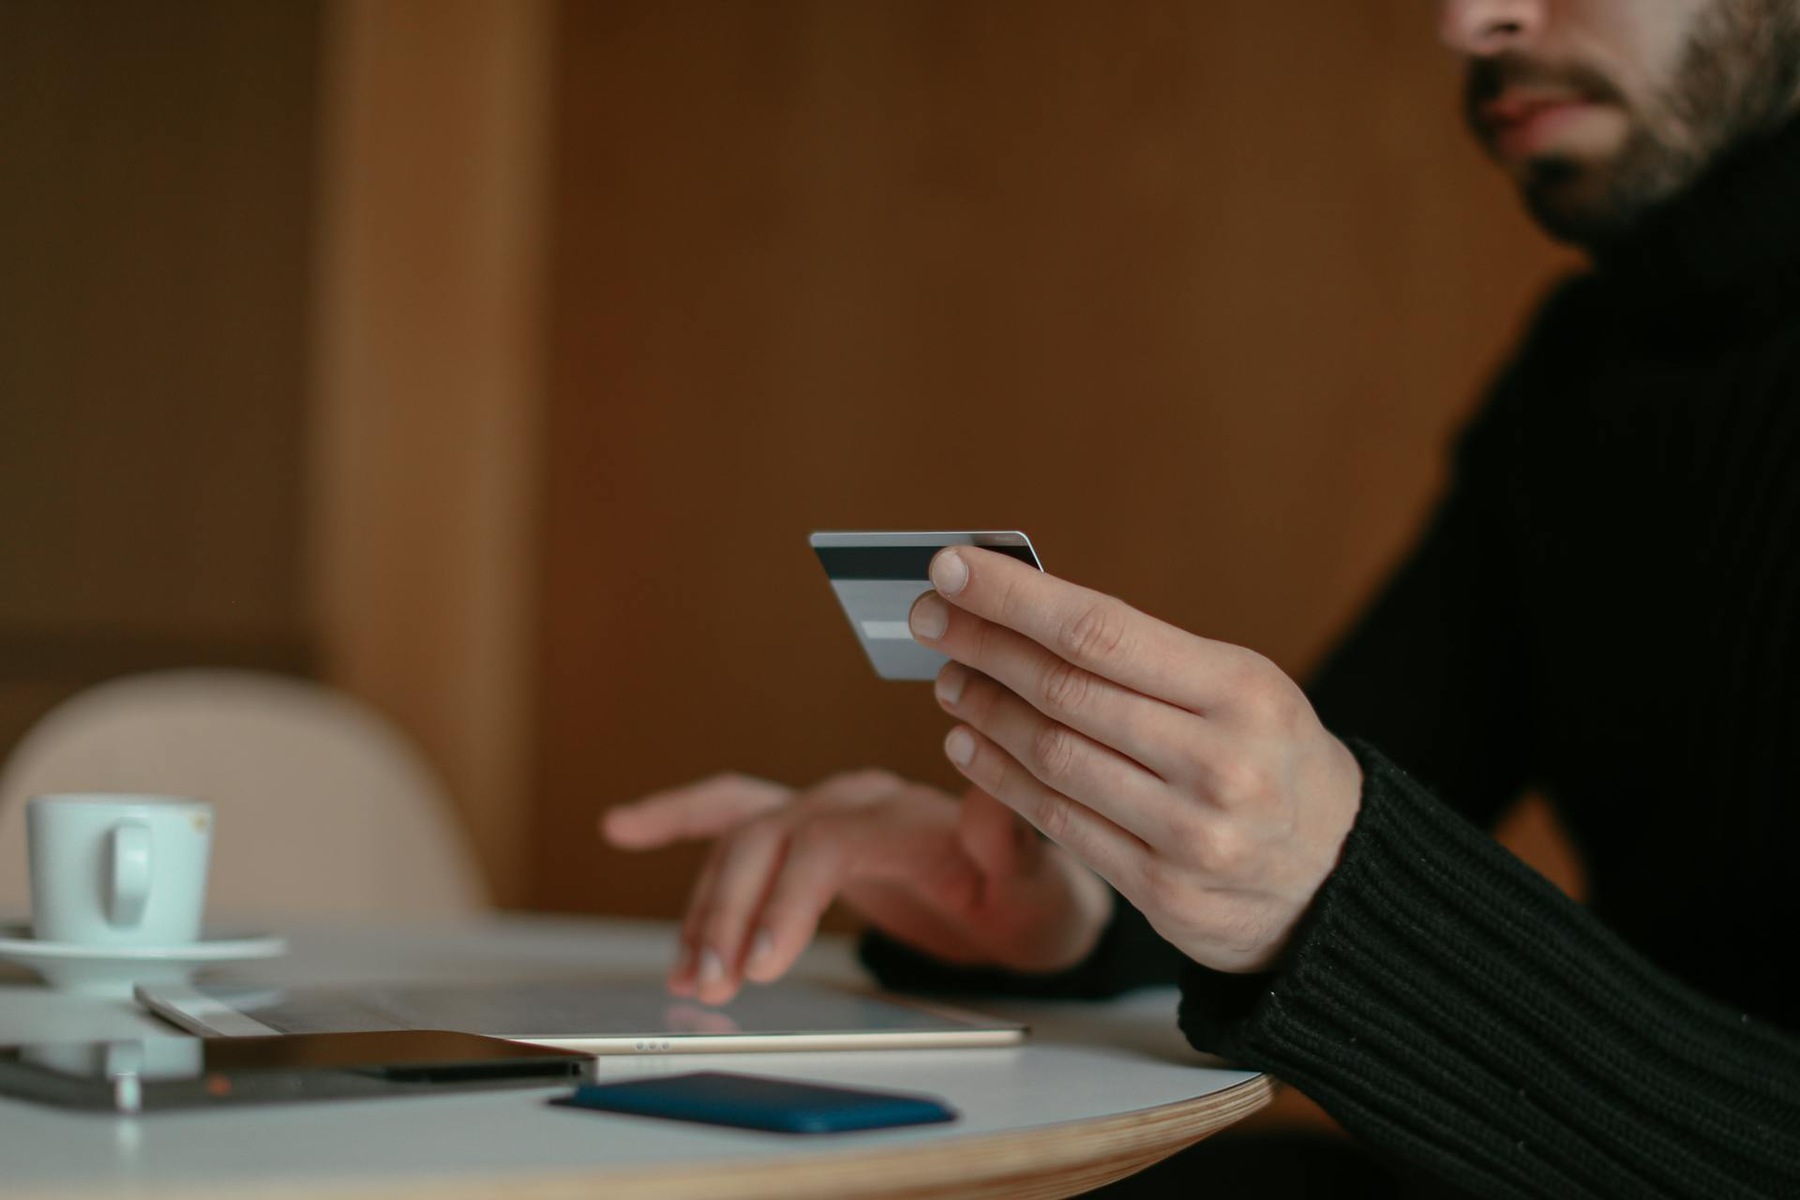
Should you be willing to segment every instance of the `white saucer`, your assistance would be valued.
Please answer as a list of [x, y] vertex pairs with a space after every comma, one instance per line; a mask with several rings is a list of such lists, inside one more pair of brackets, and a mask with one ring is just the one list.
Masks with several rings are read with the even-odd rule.
[[33, 970], [54, 988], [86, 995], [129, 998], [136, 983], [170, 984], [187, 982], [197, 970], [211, 965], [279, 956], [287, 951], [286, 939], [278, 935], [205, 932], [197, 942], [168, 946], [110, 946], [48, 942], [31, 937], [29, 924], [0, 922], [0, 960], [17, 962]]

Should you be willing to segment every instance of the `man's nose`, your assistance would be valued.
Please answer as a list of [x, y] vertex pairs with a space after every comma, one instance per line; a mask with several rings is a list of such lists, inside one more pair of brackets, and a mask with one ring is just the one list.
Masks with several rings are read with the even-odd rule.
[[1439, 36], [1450, 48], [1472, 57], [1486, 57], [1508, 51], [1528, 48], [1542, 30], [1548, 0], [1440, 0]]

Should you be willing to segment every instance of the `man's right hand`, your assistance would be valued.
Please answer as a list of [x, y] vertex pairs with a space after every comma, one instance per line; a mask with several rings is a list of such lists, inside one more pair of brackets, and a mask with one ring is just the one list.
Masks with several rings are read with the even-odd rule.
[[946, 962], [1048, 972], [1074, 966], [1092, 951], [1112, 914], [1113, 894], [1105, 882], [982, 790], [972, 788], [960, 803], [950, 795], [879, 770], [839, 775], [804, 790], [736, 774], [720, 775], [614, 807], [600, 821], [605, 838], [618, 848], [651, 849], [690, 839], [713, 839], [714, 848], [694, 887], [681, 932], [681, 951], [668, 979], [671, 991], [714, 1005], [731, 999], [744, 981], [771, 982], [786, 972], [809, 943], [826, 908], [838, 897], [888, 935]]

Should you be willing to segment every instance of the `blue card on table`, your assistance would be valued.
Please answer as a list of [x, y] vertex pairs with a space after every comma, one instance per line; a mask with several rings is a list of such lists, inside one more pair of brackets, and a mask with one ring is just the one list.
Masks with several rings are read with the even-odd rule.
[[932, 1096], [872, 1091], [800, 1081], [716, 1071], [655, 1077], [612, 1083], [582, 1085], [572, 1094], [551, 1102], [564, 1106], [790, 1133], [825, 1133], [954, 1121], [956, 1112]]
[[948, 658], [915, 642], [910, 632], [907, 619], [913, 602], [932, 587], [927, 571], [934, 555], [945, 546], [977, 546], [1008, 555], [1041, 570], [1041, 565], [1026, 535], [1017, 531], [943, 531], [935, 532], [816, 532], [809, 539], [855, 632], [879, 676], [894, 680], [933, 680]]

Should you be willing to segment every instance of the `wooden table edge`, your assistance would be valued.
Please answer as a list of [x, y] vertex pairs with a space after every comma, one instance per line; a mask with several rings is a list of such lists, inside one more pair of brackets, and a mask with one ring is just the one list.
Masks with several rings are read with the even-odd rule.
[[[227, 1182], [130, 1189], [131, 1195], [209, 1197], [252, 1195], [273, 1200], [400, 1200], [430, 1195], [435, 1200], [468, 1200], [502, 1196], [510, 1200], [584, 1200], [591, 1197], [656, 1200], [716, 1196], [727, 1179], [731, 1196], [753, 1200], [826, 1200], [837, 1197], [1015, 1197], [1024, 1200], [1058, 1200], [1135, 1173], [1245, 1117], [1270, 1102], [1281, 1085], [1261, 1074], [1206, 1095], [1101, 1117], [1078, 1119], [1018, 1130], [954, 1136], [926, 1143], [910, 1142], [807, 1155], [797, 1159], [726, 1159], [699, 1164], [483, 1176], [469, 1179], [426, 1174], [404, 1179], [322, 1180], [316, 1184], [243, 1176]], [[68, 1190], [28, 1191], [19, 1197], [70, 1200]], [[898, 1181], [890, 1190], [869, 1183], [885, 1171]]]

